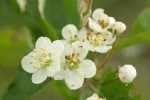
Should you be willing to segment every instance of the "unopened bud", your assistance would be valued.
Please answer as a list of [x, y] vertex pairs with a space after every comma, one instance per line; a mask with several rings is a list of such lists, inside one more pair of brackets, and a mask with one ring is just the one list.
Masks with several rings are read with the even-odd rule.
[[126, 25], [124, 23], [120, 22], [116, 22], [112, 25], [112, 29], [113, 33], [117, 34], [118, 35], [122, 34], [126, 29]]
[[119, 77], [121, 81], [121, 82], [125, 83], [129, 84], [127, 83], [131, 83], [136, 76], [137, 75], [136, 70], [132, 65], [125, 65], [121, 67], [120, 66], [119, 73]]

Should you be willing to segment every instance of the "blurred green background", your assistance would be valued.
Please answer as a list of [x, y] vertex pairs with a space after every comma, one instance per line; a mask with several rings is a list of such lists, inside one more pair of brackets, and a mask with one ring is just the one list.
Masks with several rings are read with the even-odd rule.
[[[30, 52], [34, 46], [33, 42], [34, 43], [37, 37], [46, 35], [44, 34], [51, 31], [46, 28], [48, 27], [52, 29], [52, 32], [57, 32], [59, 37], [61, 37], [61, 29], [64, 25], [72, 23], [79, 26], [79, 17], [77, 13], [76, 4], [76, 0], [47, 0], [44, 12], [48, 23], [46, 23], [40, 19], [39, 14], [37, 10], [37, 0], [28, 0], [28, 4], [26, 10], [26, 12], [22, 13], [19, 8], [15, 0], [0, 0], [0, 100], [25, 100], [21, 98], [23, 97], [29, 100], [67, 100], [62, 95], [69, 95], [73, 98], [73, 93], [66, 89], [64, 83], [58, 84], [63, 86], [57, 86], [58, 82], [45, 82], [41, 85], [35, 85], [31, 83], [31, 75], [23, 71], [21, 67], [20, 62], [23, 56]], [[140, 44], [123, 49], [119, 52], [115, 53], [112, 60], [108, 64], [108, 66], [113, 66], [117, 68], [119, 65], [121, 66], [125, 64], [131, 64], [137, 68], [138, 77], [133, 81], [137, 87], [137, 89], [143, 97], [143, 100], [150, 100], [150, 69], [149, 64], [150, 66], [150, 51], [149, 53], [150, 46], [148, 43]], [[128, 35], [132, 28], [133, 23], [136, 18], [140, 12], [146, 8], [150, 7], [150, 0], [93, 0], [93, 10], [97, 8], [104, 8], [107, 14], [114, 17], [118, 21], [124, 22], [127, 26], [127, 31], [122, 37]], [[55, 36], [52, 36], [53, 40], [55, 40]], [[62, 91], [57, 90], [62, 87]], [[44, 83], [46, 85], [43, 87]], [[72, 99], [67, 99], [68, 100]]]

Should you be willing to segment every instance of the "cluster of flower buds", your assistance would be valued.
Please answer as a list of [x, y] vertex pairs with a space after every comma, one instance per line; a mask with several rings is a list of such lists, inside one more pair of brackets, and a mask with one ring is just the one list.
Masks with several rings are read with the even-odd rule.
[[[50, 77], [55, 80], [65, 80], [65, 82], [69, 89], [74, 90], [79, 88], [82, 87], [82, 86], [84, 82], [84, 78], [92, 78], [96, 73], [96, 67], [95, 63], [91, 60], [86, 58], [87, 55], [89, 51], [101, 53], [107, 53], [112, 47], [112, 45], [116, 40], [117, 35], [115, 34], [120, 34], [124, 32], [126, 28], [125, 24], [121, 22], [116, 22], [114, 18], [110, 17], [106, 14], [105, 14], [103, 9], [98, 8], [93, 12], [92, 17], [93, 18], [89, 18], [88, 22], [88, 26], [78, 30], [77, 27], [71, 24], [64, 26], [62, 30], [62, 35], [64, 39], [60, 40], [57, 40], [52, 42], [49, 38], [45, 37], [40, 37], [37, 41], [35, 45], [35, 49], [30, 53], [23, 58], [21, 62], [22, 66], [24, 70], [30, 73], [33, 73], [32, 78], [32, 82], [36, 84], [38, 84], [43, 82], [48, 78], [46, 77]], [[124, 73], [133, 74], [133, 77], [135, 77], [134, 72], [127, 72], [129, 68], [125, 68], [127, 71], [124, 71], [123, 66], [121, 70], [120, 68], [119, 76], [123, 82], [128, 82], [125, 80], [134, 80], [129, 78], [128, 75], [122, 74]], [[86, 99], [89, 100], [100, 100], [98, 99]], [[94, 95], [93, 98], [95, 97]]]

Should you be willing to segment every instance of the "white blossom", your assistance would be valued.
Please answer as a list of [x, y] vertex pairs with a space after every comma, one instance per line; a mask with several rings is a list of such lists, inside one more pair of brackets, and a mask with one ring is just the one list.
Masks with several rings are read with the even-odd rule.
[[126, 29], [126, 25], [124, 23], [120, 22], [116, 22], [112, 25], [112, 29], [113, 33], [115, 33], [119, 35], [123, 33]]
[[85, 32], [86, 36], [86, 38], [84, 38], [84, 42], [86, 46], [90, 51], [95, 52], [104, 53], [108, 52], [108, 49], [109, 51], [112, 47], [112, 45], [116, 39], [116, 36], [115, 36], [110, 32], [106, 30], [102, 29], [104, 30], [101, 30], [101, 32], [89, 31]]
[[125, 65], [121, 67], [120, 66], [119, 73], [119, 77], [121, 81], [121, 82], [125, 83], [129, 84], [127, 83], [131, 83], [136, 76], [137, 75], [136, 70], [132, 65]]
[[86, 99], [87, 100], [107, 100], [105, 99], [100, 98], [97, 94], [93, 94], [92, 96]]
[[89, 19], [89, 27], [93, 30], [97, 32], [101, 32], [102, 28], [99, 24], [95, 23], [95, 21], [90, 18]]
[[[96, 67], [93, 61], [89, 60], [90, 59], [85, 59], [86, 55], [87, 57], [88, 50], [82, 46], [82, 42], [78, 41], [76, 42], [74, 42], [70, 47], [70, 45], [70, 44], [66, 44], [65, 45], [65, 49], [64, 56], [61, 58], [64, 59], [61, 63], [61, 70], [54, 75], [54, 79], [57, 80], [63, 80], [64, 78], [66, 85], [67, 85], [69, 89], [74, 90], [79, 88], [82, 87], [82, 86], [84, 82], [84, 78], [89, 78], [93, 77], [96, 73]], [[66, 46], [68, 45], [69, 45], [69, 46]]]
[[33, 73], [32, 78], [32, 82], [36, 84], [37, 84], [41, 83], [46, 80], [47, 77], [53, 77], [55, 72], [59, 71], [60, 69], [60, 57], [62, 56], [64, 49], [64, 47], [61, 41], [58, 40], [53, 42], [52, 44], [51, 41], [49, 38], [45, 37], [40, 37], [36, 42], [35, 49], [27, 55], [24, 57], [23, 58], [21, 62], [23, 68], [26, 72]]
[[[98, 26], [102, 27], [102, 29], [107, 29], [111, 28], [112, 25], [116, 22], [114, 18], [112, 17], [110, 17], [106, 14], [105, 14], [103, 9], [99, 8], [95, 10], [94, 10], [92, 15], [93, 21], [94, 19], [93, 25], [94, 23], [98, 25], [94, 25], [96, 26], [100, 25]], [[89, 27], [91, 28], [90, 25]], [[96, 31], [96, 30], [95, 29], [95, 31]]]
[[69, 25], [64, 26], [62, 30], [62, 35], [65, 40], [69, 43], [72, 44], [74, 42], [78, 41], [82, 41], [85, 36], [85, 35], [81, 33], [85, 33], [83, 32], [87, 30], [84, 28], [82, 28], [79, 32], [76, 26], [72, 24], [67, 24]]

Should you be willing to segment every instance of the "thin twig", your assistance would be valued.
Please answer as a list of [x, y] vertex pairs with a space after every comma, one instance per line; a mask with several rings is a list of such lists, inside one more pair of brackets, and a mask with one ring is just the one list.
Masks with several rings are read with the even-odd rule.
[[97, 53], [95, 52], [94, 51], [93, 58], [93, 62], [95, 62], [96, 57]]
[[92, 92], [97, 93], [97, 91], [96, 91], [94, 86], [92, 85], [88, 79], [85, 81], [85, 82], [88, 87]]
[[116, 41], [115, 41], [112, 46], [112, 48], [104, 59], [100, 65], [97, 69], [97, 71], [103, 68], [110, 59], [112, 57], [115, 45], [116, 45]]
[[[89, 17], [90, 17], [92, 10], [92, 6], [93, 0], [91, 0], [88, 2], [85, 0], [84, 0], [85, 4], [86, 2], [88, 7], [86, 10], [87, 14], [84, 16], [83, 17], [83, 13], [79, 13], [80, 17], [80, 26], [81, 28], [85, 26], [87, 22]], [[79, 12], [81, 12], [80, 10]]]
[[101, 85], [105, 85], [113, 82], [119, 79], [117, 76], [115, 79], [111, 80], [101, 83]]
[[89, 10], [89, 12], [92, 7], [93, 1], [94, 0], [90, 0]]

